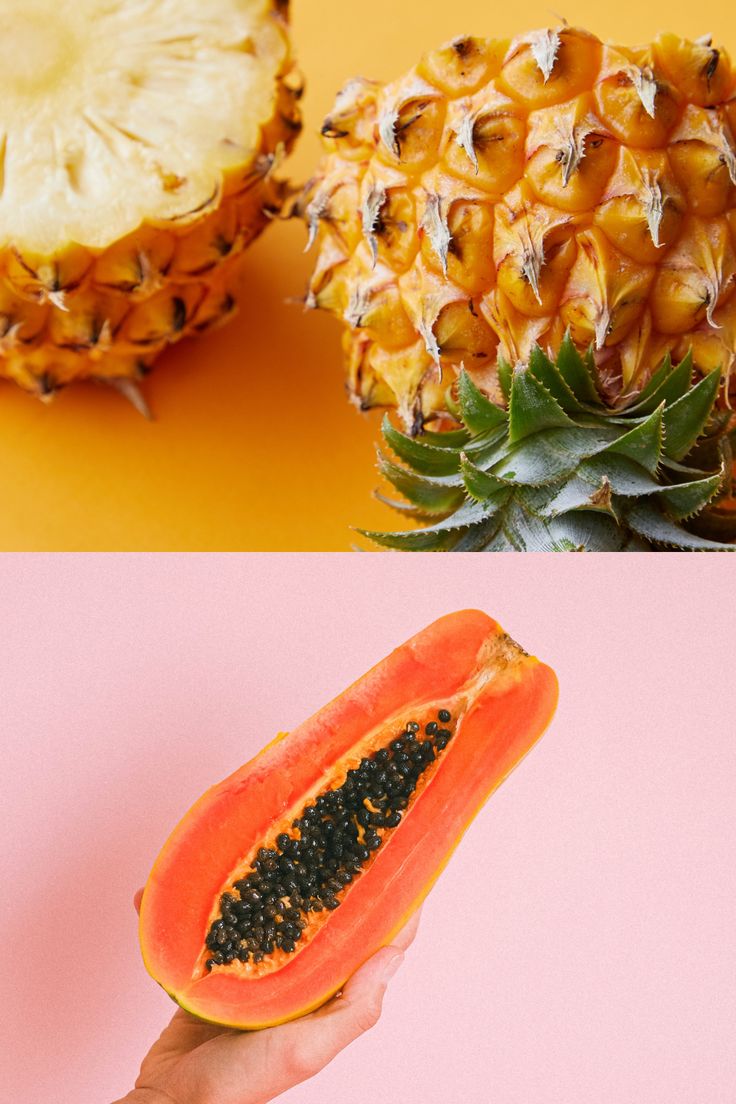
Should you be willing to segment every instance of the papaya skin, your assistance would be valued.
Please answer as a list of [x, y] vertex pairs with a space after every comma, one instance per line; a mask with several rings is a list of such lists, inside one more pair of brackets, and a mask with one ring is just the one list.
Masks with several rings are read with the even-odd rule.
[[[480, 808], [540, 737], [554, 714], [559, 689], [553, 671], [517, 646], [491, 618], [477, 610], [465, 610], [441, 618], [400, 647], [288, 736], [281, 734], [248, 763], [203, 794], [168, 838], [145, 886], [140, 915], [141, 948], [147, 970], [179, 1004], [198, 1018], [248, 1031], [273, 1026], [317, 1009], [339, 991], [349, 976], [380, 947], [388, 945], [422, 903]], [[264, 972], [240, 966], [207, 972], [202, 969], [204, 939], [222, 890], [235, 878], [233, 873], [278, 825], [289, 822], [345, 761], [397, 733], [398, 718], [426, 715], [439, 706], [449, 708], [458, 722], [453, 740], [428, 772], [426, 783], [419, 786], [400, 825], [389, 832], [360, 875], [341, 895], [341, 907], [317, 920], [296, 951]]]

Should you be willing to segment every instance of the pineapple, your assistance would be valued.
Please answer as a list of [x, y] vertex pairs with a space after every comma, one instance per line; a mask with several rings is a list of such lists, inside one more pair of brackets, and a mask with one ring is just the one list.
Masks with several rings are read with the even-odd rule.
[[361, 532], [382, 546], [408, 551], [735, 551], [736, 521], [730, 477], [734, 436], [726, 431], [731, 412], [714, 410], [719, 384], [718, 374], [710, 371], [695, 383], [691, 355], [675, 367], [668, 355], [634, 402], [622, 409], [610, 408], [600, 397], [593, 350], [581, 357], [570, 334], [566, 334], [554, 362], [536, 345], [526, 364], [513, 367], [501, 358], [498, 371], [503, 402], [493, 403], [464, 371], [445, 399], [459, 428], [413, 436], [399, 432], [386, 417], [383, 438], [397, 460], [380, 453], [379, 470], [406, 501], [388, 503], [423, 527], [391, 533]]
[[705, 40], [687, 42], [669, 33], [636, 48], [606, 45], [584, 30], [563, 26], [499, 41], [464, 36], [425, 56], [409, 75], [385, 85], [354, 79], [342, 91], [322, 130], [328, 152], [299, 204], [319, 253], [307, 296], [308, 306], [326, 309], [344, 320], [350, 394], [360, 407], [394, 406], [412, 434], [445, 409], [446, 380], [463, 368], [482, 391], [499, 401], [498, 361], [524, 365], [538, 345], [554, 358], [567, 332], [579, 353], [592, 347], [596, 385], [610, 403], [623, 407], [641, 393], [666, 355], [681, 361], [691, 350], [696, 371], [730, 376], [736, 354], [736, 75], [725, 52]]
[[290, 63], [284, 0], [45, 0], [1, 0], [0, 66], [3, 74], [0, 133], [0, 374], [45, 399], [71, 381], [92, 378], [111, 384], [142, 406], [136, 383], [167, 344], [224, 320], [236, 307], [233, 294], [243, 250], [281, 206], [285, 187], [273, 174], [299, 130], [299, 80]]

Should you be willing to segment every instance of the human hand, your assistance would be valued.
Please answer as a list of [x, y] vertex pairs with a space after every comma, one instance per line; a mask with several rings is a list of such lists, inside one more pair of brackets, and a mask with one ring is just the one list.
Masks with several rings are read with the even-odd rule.
[[[309, 1078], [326, 1066], [340, 1051], [379, 1021], [386, 985], [401, 964], [404, 953], [416, 935], [420, 913], [416, 913], [392, 944], [379, 950], [355, 972], [339, 994], [317, 1011], [285, 1024], [255, 1032], [243, 1032], [206, 1023], [179, 1009], [144, 1059], [135, 1090], [119, 1104], [266, 1104], [288, 1089]], [[135, 907], [139, 911], [143, 890], [135, 894]]]

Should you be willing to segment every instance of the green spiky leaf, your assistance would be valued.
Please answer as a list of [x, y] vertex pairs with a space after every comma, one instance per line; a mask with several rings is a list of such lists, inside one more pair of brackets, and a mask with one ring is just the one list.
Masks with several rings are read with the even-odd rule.
[[723, 471], [706, 478], [659, 489], [659, 497], [666, 505], [668, 514], [678, 520], [686, 519], [698, 514], [704, 509], [717, 493], [723, 481]]
[[463, 423], [472, 433], [481, 434], [495, 430], [507, 424], [508, 418], [507, 413], [480, 391], [466, 371], [460, 373], [458, 384], [458, 394], [460, 415]]
[[500, 429], [484, 434], [470, 440], [463, 450], [480, 467], [485, 468], [497, 462], [505, 456], [508, 450], [508, 443], [507, 426]]
[[594, 512], [569, 513], [548, 521], [524, 509], [521, 503], [513, 502], [505, 511], [502, 524], [496, 529], [488, 551], [506, 551], [537, 552], [558, 550], [558, 545], [569, 544], [570, 550], [589, 551], [619, 551], [623, 545], [623, 539], [614, 520]]
[[598, 486], [603, 478], [607, 479], [614, 493], [626, 497], [633, 497], [646, 495], [655, 492], [659, 489], [659, 485], [654, 477], [647, 469], [625, 455], [620, 455], [609, 452], [604, 452], [583, 461], [578, 469], [578, 475], [584, 480]]
[[383, 494], [380, 490], [375, 490], [374, 495], [376, 500], [386, 506], [394, 512], [399, 514], [405, 521], [411, 521], [420, 524], [431, 524], [436, 519], [436, 514], [404, 500], [396, 499]]
[[647, 471], [653, 474], [657, 471], [662, 457], [664, 438], [664, 404], [646, 419], [627, 432], [622, 433], [605, 451], [630, 458]]
[[457, 509], [464, 499], [463, 485], [460, 479], [453, 485], [421, 475], [405, 467], [395, 463], [379, 453], [378, 458], [378, 468], [383, 477], [402, 495], [425, 514], [445, 514]]
[[639, 394], [636, 403], [628, 408], [630, 412], [635, 410], [641, 413], [651, 413], [660, 405], [660, 401], [657, 397], [657, 393], [669, 376], [672, 370], [671, 356], [667, 355]]
[[432, 528], [418, 528], [414, 530], [401, 531], [389, 533], [358, 529], [358, 533], [374, 543], [386, 548], [400, 551], [413, 552], [448, 551], [452, 549], [457, 540], [457, 533], [448, 530], [438, 535]]
[[[661, 367], [639, 397], [638, 401], [626, 411], [630, 415], [638, 415], [651, 413], [663, 403], [668, 406], [686, 395], [691, 386], [693, 367], [692, 354], [688, 353], [678, 366], [673, 367], [669, 354]], [[652, 386], [656, 380], [656, 386]]]
[[554, 398], [562, 409], [569, 414], [576, 414], [585, 410], [585, 405], [580, 402], [565, 380], [556, 364], [537, 346], [533, 349], [529, 359], [529, 370], [536, 380], [543, 385]]
[[509, 439], [512, 444], [516, 443], [531, 435], [547, 429], [574, 427], [575, 424], [562, 408], [548, 389], [534, 376], [529, 368], [520, 366], [514, 371], [509, 402]]
[[606, 476], [603, 476], [598, 484], [594, 484], [574, 474], [560, 489], [555, 498], [551, 501], [546, 510], [547, 517], [553, 518], [576, 510], [590, 510], [615, 515], [613, 504], [611, 485]]
[[531, 435], [520, 443], [507, 448], [494, 465], [494, 471], [507, 481], [520, 485], [539, 486], [555, 482], [573, 472], [584, 458], [607, 446], [612, 437], [605, 429], [589, 431], [576, 427], [567, 429], [550, 429]]
[[665, 438], [665, 452], [668, 457], [677, 460], [682, 460], [692, 448], [703, 431], [713, 408], [720, 384], [720, 372], [709, 372], [702, 380], [676, 401], [666, 408], [664, 416]]
[[633, 550], [641, 550], [638, 546], [634, 548], [630, 547], [631, 541], [630, 535], [617, 522], [613, 517], [599, 513], [587, 511], [577, 511], [558, 516], [551, 521], [549, 534], [551, 551], [563, 550], [566, 544], [568, 550], [595, 552], [603, 552]]
[[459, 458], [456, 450], [441, 448], [405, 434], [395, 428], [386, 415], [383, 422], [382, 431], [385, 440], [393, 452], [416, 472], [425, 475], [449, 475], [459, 471]]
[[359, 530], [361, 534], [384, 546], [409, 550], [434, 550], [440, 547], [450, 547], [457, 538], [459, 532], [467, 527], [484, 522], [494, 515], [500, 508], [500, 504], [495, 502], [486, 503], [466, 502], [450, 518], [428, 525], [424, 528], [397, 533], [385, 534]]
[[561, 345], [557, 361], [557, 369], [562, 379], [581, 405], [602, 406], [596, 386], [592, 366], [592, 356], [584, 359], [577, 350], [568, 331]]
[[499, 493], [508, 492], [510, 488], [508, 483], [498, 477], [487, 473], [475, 465], [464, 453], [461, 457], [461, 474], [468, 493], [475, 501], [482, 501], [489, 500]]
[[513, 375], [513, 368], [511, 364], [502, 357], [499, 357], [497, 371], [499, 384], [507, 404], [510, 398]]
[[637, 504], [627, 515], [628, 524], [636, 534], [655, 545], [665, 545], [680, 551], [736, 551], [736, 545], [723, 544], [700, 537], [685, 530], [656, 509], [653, 504], [645, 501]]
[[458, 449], [469, 443], [471, 439], [470, 434], [467, 430], [449, 430], [440, 432], [436, 432], [425, 430], [422, 434], [422, 442], [439, 448], [450, 449]]

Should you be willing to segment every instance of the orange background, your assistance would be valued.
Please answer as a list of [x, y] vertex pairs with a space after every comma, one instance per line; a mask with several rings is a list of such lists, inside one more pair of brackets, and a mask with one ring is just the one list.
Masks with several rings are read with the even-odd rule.
[[[390, 527], [396, 516], [370, 496], [378, 481], [374, 461], [379, 415], [361, 415], [344, 399], [339, 324], [289, 301], [303, 294], [312, 260], [302, 254], [306, 233], [296, 221], [273, 226], [248, 253], [246, 292], [239, 318], [227, 328], [198, 341], [187, 342], [165, 355], [144, 387], [156, 420], [149, 424], [113, 392], [91, 385], [72, 387], [48, 408], [6, 384], [0, 386], [0, 550], [348, 550], [355, 542], [349, 526]], [[390, 79], [412, 66], [424, 50], [460, 33], [509, 35], [548, 24], [554, 17], [546, 3], [491, 4], [486, 0], [363, 0], [293, 0], [293, 36], [296, 55], [308, 79], [304, 135], [288, 168], [293, 179], [306, 180], [320, 153], [317, 132], [340, 86], [351, 74]], [[719, 0], [617, 0], [572, 0], [556, 13], [603, 36], [625, 42], [644, 40], [664, 28], [695, 38], [708, 32], [736, 54], [736, 8]]]

